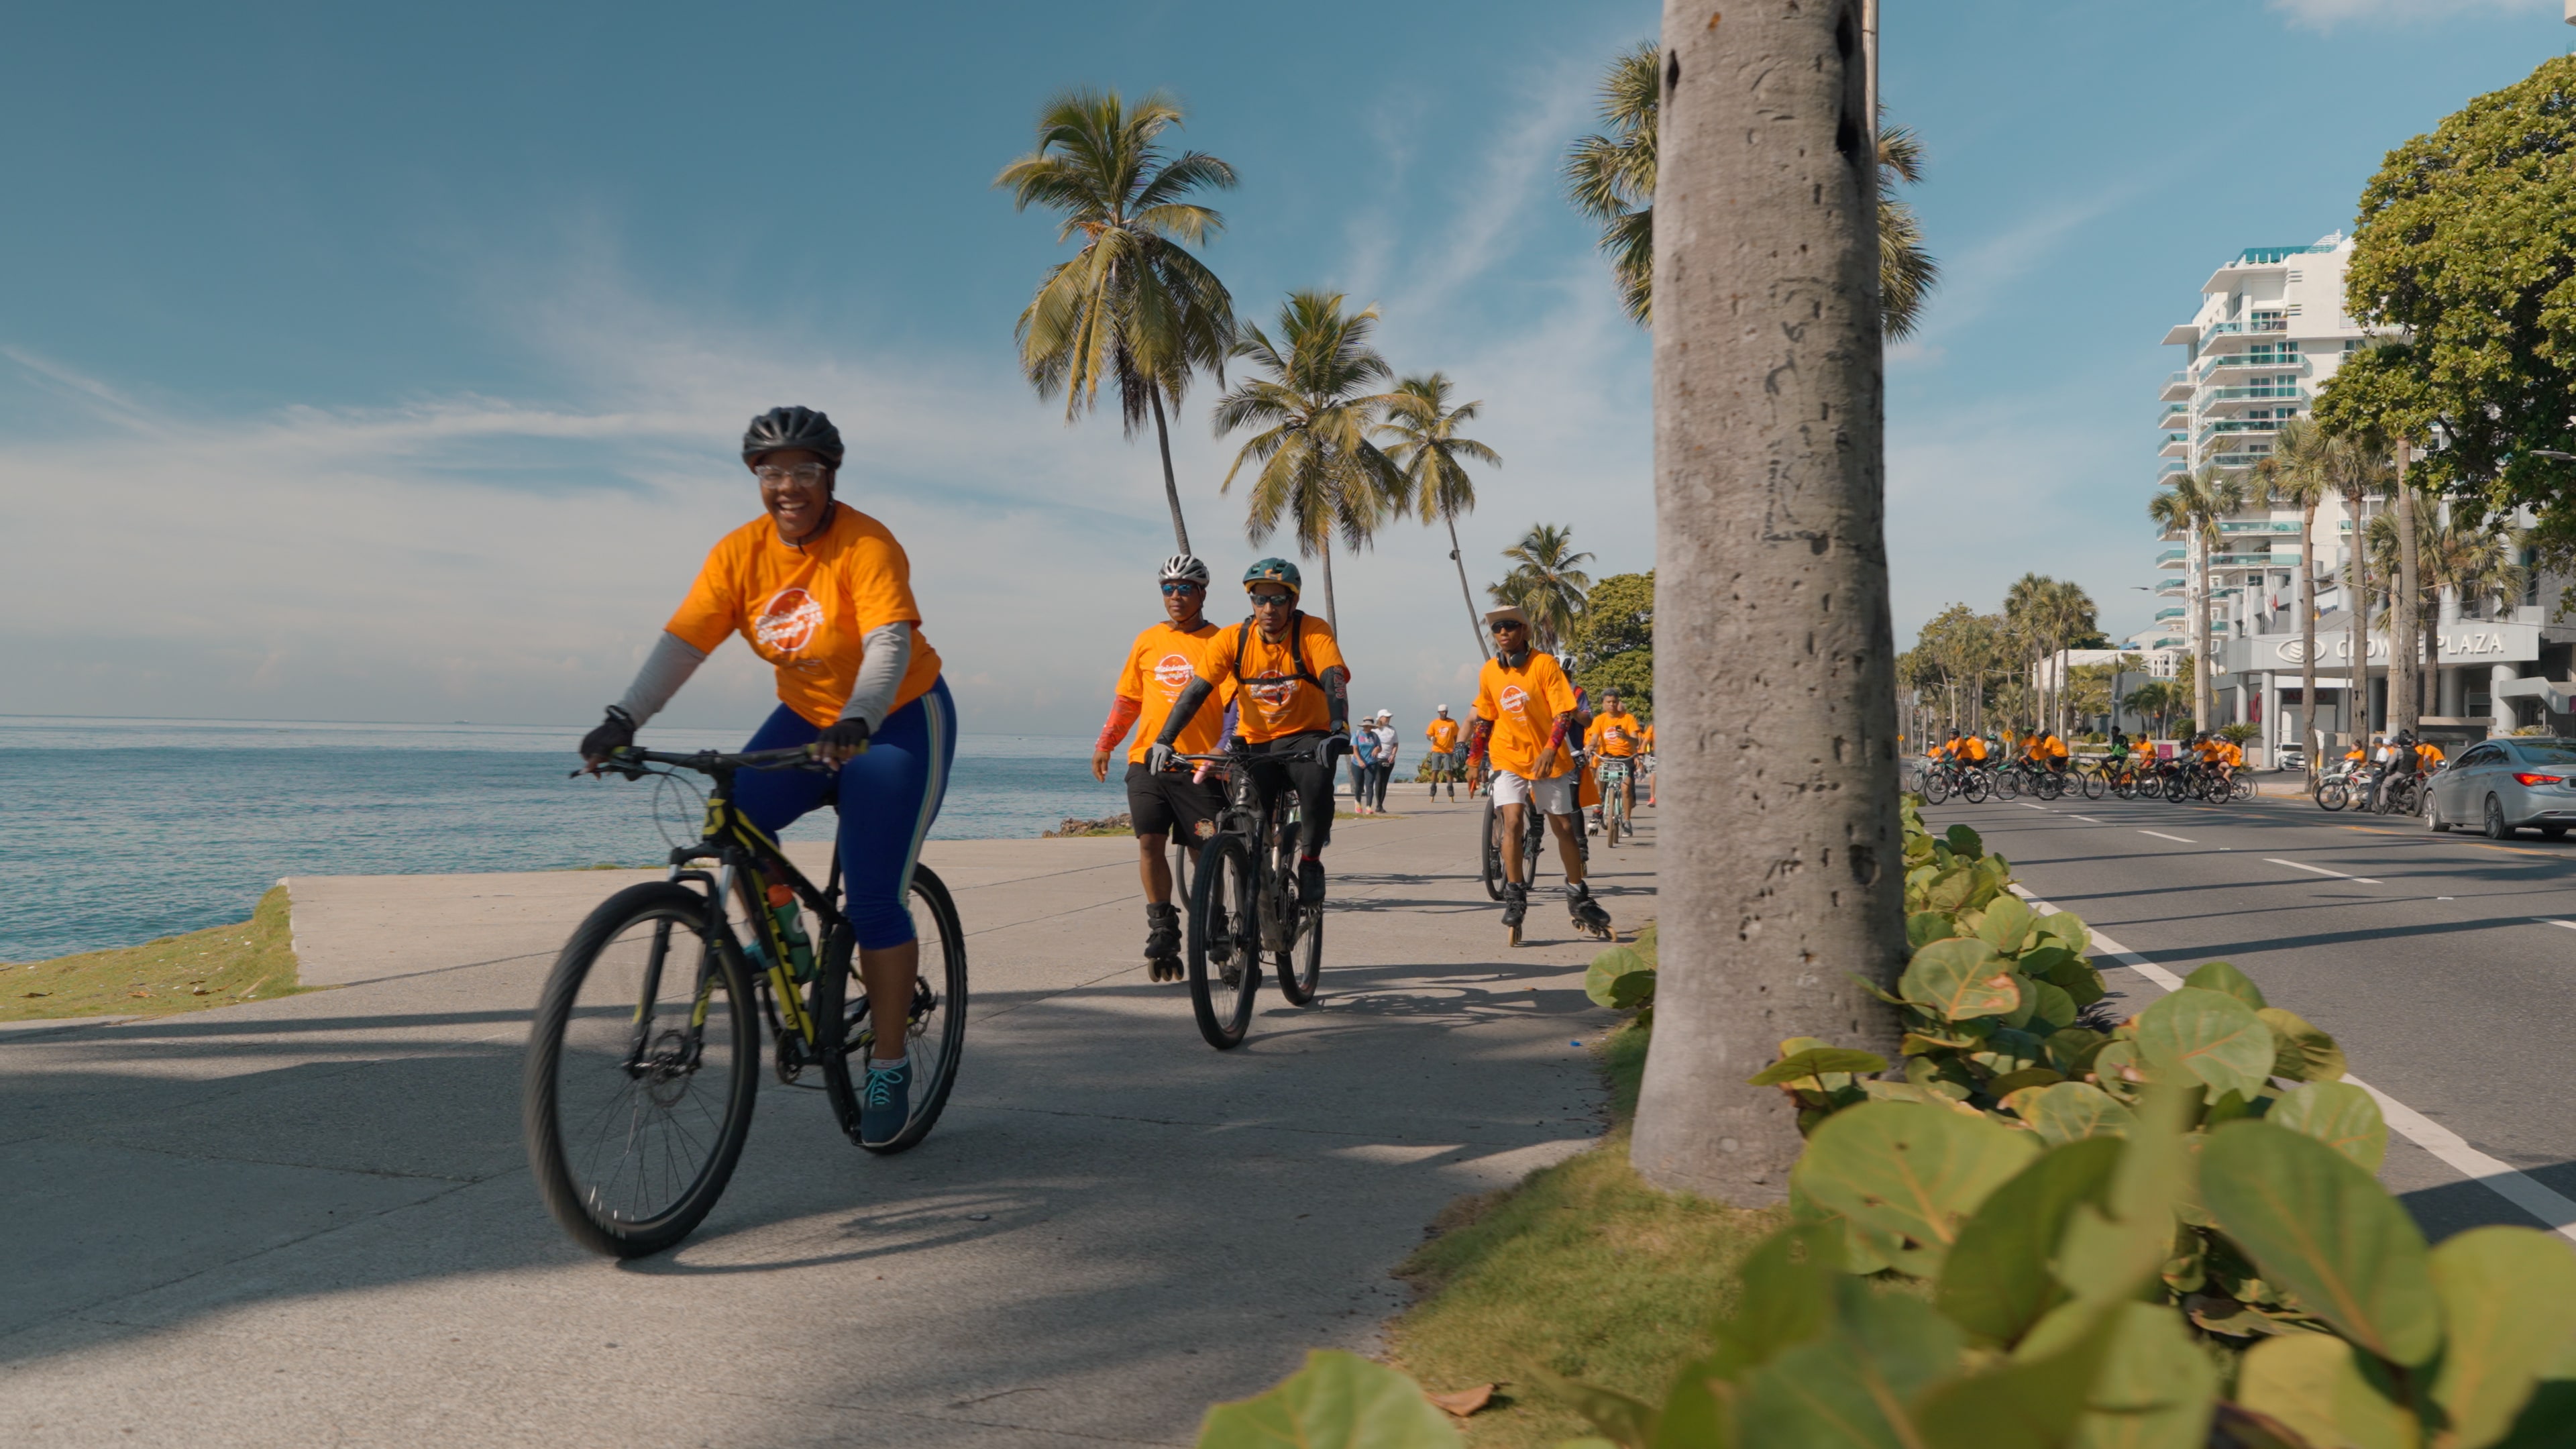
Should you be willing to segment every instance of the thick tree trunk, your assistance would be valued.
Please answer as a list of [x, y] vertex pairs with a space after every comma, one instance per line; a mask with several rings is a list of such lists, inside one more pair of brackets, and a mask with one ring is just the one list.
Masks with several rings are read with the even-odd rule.
[[1658, 880], [1661, 980], [1631, 1159], [1649, 1181], [1746, 1206], [1782, 1201], [1802, 1144], [1791, 1099], [1744, 1082], [1800, 1034], [1897, 1056], [1898, 1022], [1853, 976], [1891, 987], [1906, 961], [1892, 710], [1894, 654], [1884, 536], [1883, 403], [1873, 158], [1867, 144], [1856, 2], [1710, 8], [1666, 0], [1654, 284], [1659, 710], [1672, 736], [1661, 748], [1660, 788], [1677, 798], [1663, 817]]
[[2301, 552], [2302, 697], [2300, 726], [2307, 792], [2313, 796], [2319, 782], [2322, 748], [2315, 734], [2316, 667], [2315, 546], [2314, 528], [2316, 505], [2312, 500], [2304, 506]]
[[1192, 553], [1187, 535], [1169, 446], [1167, 424], [1158, 389], [1149, 388], [1162, 467], [1178, 552], [1184, 554]]
[[2391, 647], [2389, 724], [2391, 733], [2414, 730], [2419, 720], [2420, 672], [2416, 653], [2421, 603], [2418, 581], [2417, 531], [2414, 501], [2405, 484], [2410, 450], [2402, 439], [2395, 448], [2397, 483], [2392, 495], [2398, 547], [2398, 567], [2391, 598]]
[[1457, 569], [1473, 635], [1482, 656], [1491, 659], [1491, 649], [1474, 602], [1455, 530], [1454, 517], [1444, 511], [1443, 515], [1452, 543], [1449, 555]]
[[1327, 622], [1338, 640], [1339, 636], [1335, 600], [1332, 564], [1332, 539], [1328, 530], [1321, 543], [1320, 556]]

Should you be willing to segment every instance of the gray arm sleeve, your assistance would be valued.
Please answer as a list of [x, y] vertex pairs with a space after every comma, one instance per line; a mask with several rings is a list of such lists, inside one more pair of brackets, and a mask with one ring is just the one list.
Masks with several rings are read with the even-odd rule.
[[898, 690], [908, 669], [913, 638], [911, 625], [898, 622], [868, 634], [863, 641], [863, 656], [850, 697], [838, 717], [843, 720], [857, 719], [865, 723], [873, 734], [891, 711]]
[[660, 712], [708, 655], [666, 631], [659, 638], [619, 705], [639, 726]]

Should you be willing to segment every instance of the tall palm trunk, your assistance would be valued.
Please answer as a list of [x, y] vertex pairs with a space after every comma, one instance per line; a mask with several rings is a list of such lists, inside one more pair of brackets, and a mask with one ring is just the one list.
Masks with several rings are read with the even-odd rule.
[[1332, 563], [1332, 539], [1328, 529], [1322, 540], [1320, 555], [1327, 622], [1338, 640], [1338, 629]]
[[1663, 745], [1661, 787], [1676, 798], [1663, 818], [1658, 881], [1662, 973], [1631, 1158], [1648, 1181], [1748, 1207], [1781, 1201], [1802, 1146], [1794, 1103], [1775, 1090], [1746, 1085], [1786, 1036], [1811, 1035], [1895, 1057], [1899, 1023], [1867, 986], [1892, 987], [1906, 960], [1893, 726], [1894, 658], [1884, 531], [1883, 388], [1873, 174], [1854, 3], [1728, 7], [1721, 25], [1695, 0], [1666, 0], [1654, 284], [1659, 707], [1680, 731]]
[[2367, 647], [2368, 582], [2364, 557], [2363, 494], [2356, 488], [2344, 494], [2352, 534], [2347, 563], [2347, 600], [2350, 607], [2347, 711], [2353, 744], [2364, 744], [2370, 732], [2370, 710]]
[[2314, 528], [2317, 504], [2312, 488], [2303, 508], [2301, 556], [2301, 589], [2302, 681], [2300, 735], [2308, 792], [2313, 795], [2319, 779], [2321, 747], [2315, 736], [2316, 663], [2315, 551]]
[[1148, 393], [1151, 401], [1167, 494], [1178, 552], [1184, 554], [1191, 553], [1177, 487], [1176, 477], [1169, 445], [1167, 424], [1158, 389], [1148, 387]]
[[2193, 654], [2192, 709], [2195, 734], [2205, 733], [2210, 728], [2211, 694], [2208, 659], [2210, 633], [2208, 617], [2212, 594], [2210, 587], [2208, 542], [2202, 527], [2204, 520], [2195, 518], [2188, 522], [2195, 568], [2193, 586], [2187, 590], [2191, 611], [2189, 638]]
[[1468, 581], [1454, 525], [1454, 516], [1444, 511], [1443, 515], [1452, 543], [1449, 555], [1456, 567], [1473, 634], [1481, 654], [1487, 659], [1491, 659], [1491, 649], [1474, 603], [1472, 591]]
[[2392, 496], [2398, 547], [2397, 574], [2392, 593], [2390, 630], [2391, 646], [2389, 722], [2391, 733], [2414, 730], [2419, 720], [2419, 665], [2416, 654], [2421, 606], [2418, 578], [2417, 532], [2414, 501], [2405, 483], [2410, 449], [2402, 439], [2395, 448], [2397, 480]]

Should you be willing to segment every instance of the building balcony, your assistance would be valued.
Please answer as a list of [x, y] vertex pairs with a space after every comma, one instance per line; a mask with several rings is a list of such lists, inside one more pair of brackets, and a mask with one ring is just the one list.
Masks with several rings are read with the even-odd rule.
[[2171, 624], [2186, 619], [2189, 612], [2186, 607], [2170, 607], [2157, 611], [2152, 617], [2156, 624]]
[[2185, 567], [2187, 563], [2187, 549], [2177, 547], [2167, 549], [2158, 555], [2156, 561], [2157, 567], [2161, 569], [2176, 569]]
[[2188, 458], [2191, 446], [2190, 436], [2183, 432], [2169, 432], [2165, 434], [2158, 455], [2167, 458]]
[[2276, 348], [2259, 345], [2251, 350], [2234, 351], [2201, 358], [2189, 370], [2192, 381], [2197, 384], [2228, 381], [2246, 373], [2261, 372], [2306, 375], [2312, 370], [2293, 346], [2285, 345]]
[[2211, 568], [2267, 568], [2275, 566], [2273, 557], [2269, 552], [2259, 553], [2225, 553], [2213, 555], [2208, 562]]
[[2251, 469], [2271, 454], [2267, 446], [2262, 448], [2214, 454], [2203, 459], [2204, 463], [2222, 469]]
[[2219, 524], [2220, 533], [2227, 536], [2284, 534], [2295, 536], [2299, 530], [2299, 524], [2293, 520], [2256, 519], [2252, 520], [2226, 520]]
[[2161, 581], [2151, 592], [2158, 597], [2176, 598], [2186, 596], [2188, 589], [2187, 581], [2179, 578], [2172, 578]]
[[2216, 445], [2224, 446], [2237, 437], [2269, 437], [2277, 432], [2282, 420], [2275, 418], [2249, 418], [2216, 421], [2204, 425], [2194, 439], [2195, 446], [2206, 449]]
[[2188, 371], [2177, 371], [2167, 376], [2160, 393], [2160, 400], [2167, 403], [2187, 402], [2193, 393], [2194, 382]]
[[2161, 430], [2188, 428], [2192, 407], [2187, 403], [2176, 403], [2165, 407], [2157, 420], [2156, 426]]

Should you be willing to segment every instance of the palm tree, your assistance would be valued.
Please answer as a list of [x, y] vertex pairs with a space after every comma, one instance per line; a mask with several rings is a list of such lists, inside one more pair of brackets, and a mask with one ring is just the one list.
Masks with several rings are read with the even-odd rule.
[[1343, 295], [1303, 290], [1290, 294], [1277, 315], [1277, 339], [1248, 323], [1233, 352], [1258, 371], [1220, 398], [1213, 413], [1218, 437], [1249, 427], [1262, 429], [1242, 445], [1221, 486], [1226, 491], [1247, 464], [1260, 464], [1249, 501], [1247, 536], [1259, 545], [1285, 524], [1295, 537], [1302, 557], [1321, 557], [1327, 622], [1338, 632], [1332, 573], [1333, 535], [1354, 551], [1369, 544], [1384, 519], [1412, 503], [1408, 477], [1369, 437], [1390, 398], [1366, 389], [1389, 378], [1392, 369], [1368, 343], [1379, 315], [1375, 306], [1346, 314]]
[[1529, 616], [1533, 647], [1553, 653], [1571, 636], [1592, 581], [1578, 566], [1593, 560], [1592, 554], [1571, 549], [1571, 529], [1542, 524], [1534, 526], [1523, 538], [1502, 552], [1516, 564], [1503, 581], [1487, 590], [1496, 603], [1517, 605]]
[[1224, 225], [1218, 212], [1185, 199], [1192, 191], [1233, 187], [1234, 169], [1216, 157], [1190, 150], [1168, 158], [1157, 140], [1165, 129], [1183, 123], [1179, 102], [1158, 91], [1127, 108], [1117, 91], [1071, 90], [1052, 99], [1039, 115], [1037, 149], [1004, 168], [993, 184], [1012, 188], [1018, 209], [1039, 203], [1062, 214], [1059, 242], [1082, 235], [1081, 251], [1049, 270], [1016, 326], [1024, 371], [1043, 399], [1064, 392], [1068, 422], [1095, 405], [1103, 383], [1115, 386], [1125, 433], [1132, 438], [1151, 412], [1178, 549], [1190, 552], [1170, 451], [1165, 407], [1178, 408], [1193, 376], [1203, 370], [1221, 377], [1234, 335], [1233, 301], [1223, 283], [1186, 248], [1203, 245]]
[[[1660, 46], [1646, 40], [1614, 59], [1600, 83], [1598, 114], [1607, 131], [1579, 137], [1568, 151], [1562, 174], [1575, 208], [1601, 227], [1600, 247], [1609, 257], [1623, 307], [1640, 326], [1652, 322], [1652, 222], [1658, 160], [1657, 118], [1660, 96]], [[1919, 184], [1927, 151], [1911, 128], [1881, 124], [1877, 139], [1878, 180], [1877, 219], [1883, 336], [1899, 340], [1914, 333], [1940, 270], [1923, 244], [1920, 221], [1909, 204], [1895, 196], [1897, 184]]]
[[2405, 439], [2396, 442], [2393, 498], [2398, 504], [2390, 510], [2397, 542], [2395, 568], [2382, 573], [2393, 581], [2392, 599], [2389, 725], [2392, 731], [2412, 731], [2419, 720], [2420, 678], [2430, 676], [2430, 669], [2420, 669], [2415, 646], [2425, 614], [2420, 606], [2417, 508], [2406, 478], [2409, 450]]
[[2256, 465], [2248, 486], [2254, 501], [2264, 506], [2279, 504], [2297, 506], [2302, 514], [2300, 556], [2301, 703], [2299, 732], [2309, 794], [2313, 794], [2320, 776], [2322, 752], [2314, 728], [2317, 638], [2315, 517], [2319, 507], [2332, 490], [2327, 458], [2332, 445], [2306, 417], [2286, 420], [2277, 433], [2273, 451]]
[[[2430, 517], [2418, 518], [2412, 530], [2421, 565], [2412, 615], [2416, 622], [2414, 647], [2420, 651], [2428, 684], [2438, 676], [2440, 640], [2439, 599], [2449, 589], [2464, 611], [2520, 596], [2525, 574], [2516, 561], [2518, 541], [2509, 530]], [[2381, 576], [2398, 578], [2408, 531], [2399, 515], [2418, 508], [2430, 512], [2430, 501], [2419, 493], [2402, 493], [2394, 506], [2370, 521], [2368, 547], [2371, 563]], [[2399, 636], [2396, 605], [2402, 582], [2390, 592], [2372, 623], [2392, 634], [2392, 646]], [[2438, 710], [2438, 691], [2427, 689], [2427, 713]], [[2409, 723], [2392, 718], [2392, 731]]]
[[2003, 615], [2015, 639], [2021, 646], [2025, 675], [2036, 671], [2044, 652], [2044, 631], [2038, 622], [2053, 580], [2035, 573], [2026, 573], [2007, 589], [2003, 602]]
[[1451, 383], [1444, 373], [1436, 373], [1403, 379], [1387, 397], [1386, 420], [1375, 430], [1380, 437], [1396, 440], [1387, 453], [1402, 470], [1425, 525], [1437, 521], [1446, 524], [1452, 545], [1449, 555], [1456, 568], [1479, 651], [1490, 658], [1490, 649], [1474, 603], [1455, 530], [1455, 519], [1475, 506], [1474, 485], [1460, 459], [1469, 458], [1498, 467], [1503, 460], [1489, 445], [1458, 435], [1458, 427], [1478, 417], [1481, 400], [1450, 406]]
[[2367, 641], [2370, 589], [2364, 515], [2367, 498], [2384, 495], [2395, 481], [2394, 463], [2385, 447], [2362, 435], [2346, 434], [2335, 438], [2324, 454], [2324, 466], [2330, 484], [2343, 501], [2352, 532], [2346, 560], [2349, 619], [2348, 706], [2352, 739], [2358, 744], [2371, 733]]
[[2187, 589], [2191, 647], [2193, 656], [2192, 707], [2195, 733], [2206, 732], [2211, 711], [2211, 691], [2208, 667], [2209, 545], [2217, 536], [2217, 521], [2239, 511], [2245, 503], [2245, 488], [2238, 479], [2206, 464], [2199, 472], [2177, 476], [2169, 489], [2149, 500], [2148, 515], [2169, 533], [2182, 533], [2191, 552]]

